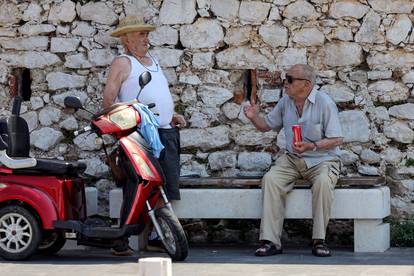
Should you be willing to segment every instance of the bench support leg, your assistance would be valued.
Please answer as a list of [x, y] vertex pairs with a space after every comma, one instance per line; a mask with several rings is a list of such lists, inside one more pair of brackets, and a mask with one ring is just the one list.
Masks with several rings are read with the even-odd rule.
[[145, 228], [142, 233], [137, 236], [138, 235], [133, 235], [129, 237], [129, 245], [134, 251], [138, 252], [143, 250], [147, 247], [148, 239], [148, 227], [145, 227]]
[[387, 223], [383, 223], [382, 219], [354, 219], [354, 252], [383, 252], [390, 248], [390, 225]]

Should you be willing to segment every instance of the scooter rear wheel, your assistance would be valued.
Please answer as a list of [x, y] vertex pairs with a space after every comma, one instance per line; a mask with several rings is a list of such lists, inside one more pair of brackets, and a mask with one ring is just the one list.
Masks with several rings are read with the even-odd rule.
[[168, 255], [175, 261], [183, 261], [187, 257], [188, 253], [188, 243], [183, 229], [175, 214], [165, 207], [155, 210], [155, 215], [158, 223], [163, 233], [165, 238], [163, 242], [164, 247]]
[[9, 205], [0, 209], [0, 256], [7, 260], [12, 260], [14, 261], [27, 259], [35, 253], [41, 240], [41, 232], [38, 221], [36, 219], [28, 210], [18, 205]]
[[65, 245], [66, 241], [64, 234], [60, 231], [54, 231], [52, 232], [47, 234], [43, 236], [43, 238], [37, 249], [37, 254], [46, 255], [52, 255], [58, 252]]

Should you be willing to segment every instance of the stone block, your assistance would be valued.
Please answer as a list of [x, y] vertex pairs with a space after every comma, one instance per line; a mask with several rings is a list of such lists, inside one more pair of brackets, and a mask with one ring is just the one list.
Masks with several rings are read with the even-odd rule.
[[266, 18], [269, 13], [270, 7], [271, 7], [270, 3], [265, 3], [258, 1], [241, 1], [239, 12], [239, 18], [242, 24], [247, 24], [258, 25], [262, 23]]
[[334, 2], [330, 9], [330, 15], [335, 18], [348, 17], [352, 17], [358, 19], [362, 18], [368, 11], [369, 10], [369, 6], [365, 5], [353, 0], [345, 0], [343, 1]]
[[221, 18], [228, 21], [234, 21], [237, 17], [239, 9], [240, 3], [239, 1], [235, 0], [211, 0], [211, 11], [219, 18]]
[[49, 14], [48, 19], [51, 22], [56, 22], [54, 23], [63, 22], [68, 23], [73, 21], [76, 17], [75, 3], [69, 0], [66, 0], [61, 3], [55, 4], [51, 7]]
[[245, 69], [258, 68], [265, 69], [269, 67], [270, 63], [268, 59], [257, 50], [250, 48], [246, 46], [242, 46], [244, 47], [229, 48], [216, 54], [216, 59], [218, 68], [223, 69]]
[[381, 219], [374, 220], [366, 219], [355, 219], [354, 222], [354, 252], [383, 252], [390, 248], [390, 227], [389, 223], [383, 223]]
[[201, 18], [194, 23], [190, 25], [185, 25], [181, 27], [180, 32], [180, 40], [183, 46], [189, 48], [214, 48], [223, 40], [224, 36], [223, 29], [217, 21]]
[[196, 0], [167, 0], [163, 2], [160, 11], [159, 22], [162, 24], [179, 24], [192, 23], [197, 14], [196, 9]]
[[325, 45], [325, 61], [326, 65], [335, 67], [338, 66], [353, 66], [361, 64], [363, 61], [362, 48], [359, 44], [350, 42], [337, 42], [335, 43], [329, 43]]
[[351, 110], [346, 111], [339, 112], [339, 117], [342, 127], [343, 134], [345, 135], [344, 142], [353, 142], [357, 141], [361, 142], [365, 142], [369, 141], [370, 134], [369, 121], [365, 114], [361, 111]]
[[90, 2], [80, 7], [80, 17], [82, 20], [89, 21], [93, 21], [100, 24], [104, 24], [111, 25], [115, 23], [118, 19], [118, 15], [114, 12], [113, 8], [109, 7], [105, 2]]
[[170, 258], [150, 257], [152, 258], [140, 258], [138, 262], [139, 262], [138, 271], [138, 276], [150, 276], [154, 275], [165, 276], [172, 276], [172, 263]]
[[229, 128], [226, 126], [219, 126], [205, 129], [185, 129], [181, 131], [181, 148], [193, 147], [197, 147], [206, 150], [217, 148], [220, 148], [229, 144], [230, 143], [229, 136]]
[[411, 13], [414, 7], [414, 3], [410, 0], [369, 0], [368, 2], [372, 8], [374, 10], [379, 12], [388, 13]]

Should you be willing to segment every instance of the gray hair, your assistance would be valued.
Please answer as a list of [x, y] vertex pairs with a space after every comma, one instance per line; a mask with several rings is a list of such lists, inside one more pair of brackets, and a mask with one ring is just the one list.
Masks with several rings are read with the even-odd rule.
[[316, 78], [316, 74], [314, 69], [312, 66], [305, 64], [298, 64], [294, 66], [297, 67], [301, 70], [302, 78], [303, 78], [310, 81], [313, 87], [314, 84], [315, 86]]

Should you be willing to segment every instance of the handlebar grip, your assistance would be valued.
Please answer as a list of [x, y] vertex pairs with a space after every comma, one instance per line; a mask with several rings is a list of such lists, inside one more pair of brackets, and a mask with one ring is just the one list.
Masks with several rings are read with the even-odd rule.
[[88, 126], [84, 128], [76, 131], [74, 133], [75, 136], [77, 136], [81, 134], [91, 130], [92, 129], [91, 126]]
[[16, 96], [15, 96], [12, 109], [12, 113], [13, 115], [17, 115], [17, 117], [20, 113], [20, 110], [22, 101], [22, 97], [18, 95]]
[[149, 109], [154, 107], [157, 105], [155, 103], [151, 103], [146, 106], [149, 108]]

